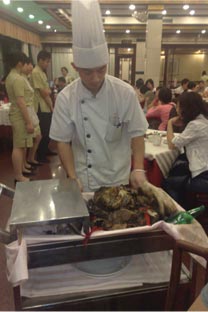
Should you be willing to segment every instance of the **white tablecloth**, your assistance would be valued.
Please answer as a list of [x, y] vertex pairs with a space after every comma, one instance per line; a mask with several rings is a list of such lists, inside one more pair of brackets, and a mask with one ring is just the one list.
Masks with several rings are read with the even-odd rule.
[[[130, 256], [130, 262], [122, 269], [111, 274], [101, 275], [88, 274], [76, 268], [76, 266], [72, 264], [68, 264], [56, 266], [56, 272], [53, 267], [46, 267], [29, 270], [29, 279], [22, 285], [21, 290], [22, 296], [31, 297], [48, 296], [79, 293], [115, 289], [122, 289], [130, 287], [136, 287], [141, 286], [145, 283], [156, 283], [168, 282], [169, 280], [171, 265], [171, 254], [167, 250], [162, 252], [149, 253], [138, 255]], [[182, 279], [187, 277], [182, 273]]]
[[[164, 177], [168, 177], [167, 176], [173, 163], [179, 154], [179, 151], [176, 149], [171, 151], [168, 147], [166, 136], [162, 137], [162, 142], [160, 146], [155, 146], [151, 141], [149, 136], [145, 141], [145, 158], [151, 161], [155, 159]], [[157, 131], [161, 134], [165, 134], [167, 132], [161, 131]], [[148, 130], [147, 134], [154, 132], [149, 130]]]
[[[93, 291], [93, 284], [97, 290], [98, 279], [102, 290], [106, 287], [116, 288], [124, 285], [124, 280], [129, 285], [133, 286], [138, 285], [144, 282], [142, 272], [148, 273], [149, 269], [143, 267], [142, 271], [138, 268], [137, 263], [141, 264], [143, 261], [145, 265], [147, 255], [132, 256], [131, 262], [122, 270], [116, 273], [117, 281], [115, 281], [114, 273], [110, 276], [104, 276], [96, 278], [96, 276], [92, 275], [92, 282], [89, 286], [89, 275], [81, 272], [70, 264], [30, 270], [28, 282], [24, 283], [24, 289], [22, 289], [22, 294], [31, 297], [39, 295], [48, 295], [59, 294], [74, 291], [84, 291], [83, 287], [79, 290], [82, 285]], [[161, 220], [151, 226], [146, 226], [110, 231], [96, 231], [92, 233], [91, 238], [98, 237], [110, 237], [113, 235], [125, 234], [150, 232], [161, 228], [175, 239], [181, 239], [195, 244], [201, 246], [207, 247], [208, 239], [200, 224], [195, 220], [190, 224], [175, 225]], [[56, 241], [84, 239], [82, 235], [70, 235], [62, 236], [56, 235], [56, 238], [52, 237], [54, 235], [48, 235], [47, 240], [45, 234], [34, 237], [36, 242], [26, 235], [24, 235], [20, 247], [17, 241], [10, 244], [6, 248], [8, 275], [9, 281], [15, 285], [20, 284], [28, 278], [27, 263], [27, 255], [25, 239], [28, 245], [37, 243], [40, 244], [47, 241], [49, 242]], [[155, 276], [153, 273], [145, 277], [145, 282], [160, 281], [164, 281], [164, 276]], [[165, 262], [163, 257], [165, 254], [158, 253], [159, 259], [158, 263], [163, 265]], [[148, 259], [153, 265], [153, 271], [156, 260], [152, 255]], [[83, 194], [85, 199], [91, 198], [92, 194], [87, 193]], [[183, 209], [175, 202], [177, 211], [183, 211]], [[155, 273], [165, 270], [159, 266]], [[79, 279], [75, 278], [74, 273], [79, 273]], [[126, 273], [126, 279], [124, 279], [124, 270]], [[86, 285], [82, 282], [86, 278]], [[156, 187], [152, 186], [153, 189], [157, 189], [160, 192]], [[21, 263], [18, 262], [21, 258]], [[161, 263], [161, 257], [163, 260]], [[136, 263], [136, 266], [132, 265]]]
[[0, 125], [9, 126], [11, 125], [9, 118], [9, 114], [10, 106], [12, 104], [8, 103], [5, 103], [7, 104], [2, 104], [0, 107]]

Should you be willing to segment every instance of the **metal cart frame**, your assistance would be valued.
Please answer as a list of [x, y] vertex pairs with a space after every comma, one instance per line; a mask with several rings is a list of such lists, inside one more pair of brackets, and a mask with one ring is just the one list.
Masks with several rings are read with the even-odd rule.
[[[154, 286], [148, 285], [141, 287], [120, 290], [88, 293], [84, 293], [80, 296], [65, 295], [54, 298], [47, 297], [41, 298], [21, 298], [19, 286], [14, 287], [14, 301], [16, 310], [64, 310], [99, 310], [100, 305], [108, 303], [106, 309], [113, 310], [117, 310], [116, 301], [127, 302], [126, 310], [130, 309], [130, 302], [133, 297], [138, 299], [138, 304], [143, 301], [146, 295], [152, 296], [150, 300], [156, 300], [158, 295], [167, 295], [165, 310], [183, 310], [182, 305], [186, 309], [193, 300], [195, 289], [194, 285], [196, 281], [194, 266], [191, 273], [192, 281], [188, 281], [184, 283], [180, 284], [180, 275], [182, 263], [182, 255], [183, 251], [190, 252], [203, 256], [207, 261], [208, 257], [208, 248], [202, 248], [179, 241], [175, 242], [174, 239], [164, 232], [159, 230], [146, 233], [114, 235], [101, 238], [93, 238], [88, 241], [87, 245], [83, 245], [83, 240], [70, 242], [59, 242], [47, 243], [36, 246], [28, 246], [28, 268], [35, 268], [75, 262], [121, 256], [168, 250], [173, 250], [172, 268], [169, 286], [162, 284]], [[14, 191], [1, 184], [0, 183], [0, 195], [3, 194], [12, 198]], [[8, 233], [0, 230], [0, 240], [6, 244], [15, 238], [10, 237]], [[183, 291], [185, 295], [179, 300], [175, 301], [178, 291]], [[205, 282], [208, 281], [208, 266], [206, 270]]]

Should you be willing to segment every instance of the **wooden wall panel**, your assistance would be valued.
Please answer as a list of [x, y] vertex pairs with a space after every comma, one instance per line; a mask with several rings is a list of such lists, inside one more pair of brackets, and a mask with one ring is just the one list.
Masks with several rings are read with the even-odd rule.
[[41, 44], [39, 35], [38, 35], [20, 27], [8, 21], [4, 20], [1, 17], [0, 22], [0, 34], [3, 35], [19, 40], [26, 43], [35, 45], [36, 46], [40, 46]]

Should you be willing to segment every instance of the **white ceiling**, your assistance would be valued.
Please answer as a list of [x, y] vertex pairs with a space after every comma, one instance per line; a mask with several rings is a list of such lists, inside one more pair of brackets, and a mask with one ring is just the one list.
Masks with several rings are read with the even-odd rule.
[[[134, 1], [114, 0], [100, 0], [101, 10], [103, 18], [105, 33], [108, 38], [117, 36], [127, 38], [130, 36], [136, 38], [140, 34], [145, 34], [146, 24], [137, 20], [132, 14], [135, 10], [141, 14], [145, 12], [149, 13], [151, 9], [157, 10], [158, 14], [164, 9], [168, 12], [163, 18], [163, 36], [175, 35], [177, 29], [181, 29], [181, 35], [196, 36], [203, 36], [204, 39], [208, 38], [208, 0], [199, 1], [195, 0], [185, 1], [174, 0], [170, 1], [166, 0], [140, 0]], [[53, 33], [55, 29], [57, 34], [67, 34], [71, 33], [71, 5], [69, 0], [41, 0], [37, 1], [31, 0], [24, 1], [12, 0], [10, 5], [5, 5], [0, 0], [0, 13], [1, 18], [9, 20], [28, 29], [37, 33], [41, 36]], [[190, 9], [186, 11], [181, 7], [185, 3], [189, 3]], [[134, 11], [129, 10], [129, 4], [134, 4], [136, 7]], [[17, 12], [17, 7], [21, 7], [25, 10], [21, 13]], [[195, 15], [190, 17], [189, 10], [195, 10]], [[110, 15], [105, 15], [106, 9], [111, 11]], [[28, 15], [33, 14], [35, 19], [29, 19]], [[131, 30], [129, 35], [125, 33], [126, 29]], [[39, 25], [37, 20], [42, 20], [43, 24]], [[206, 30], [205, 34], [201, 34], [202, 29]], [[51, 29], [46, 29], [46, 25], [50, 25]]]

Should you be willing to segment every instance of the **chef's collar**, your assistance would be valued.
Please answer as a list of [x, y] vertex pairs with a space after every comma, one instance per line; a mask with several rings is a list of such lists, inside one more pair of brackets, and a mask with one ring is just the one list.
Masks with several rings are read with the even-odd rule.
[[106, 79], [105, 77], [102, 85], [98, 92], [97, 91], [96, 95], [93, 95], [91, 91], [88, 89], [87, 88], [83, 83], [80, 77], [80, 82], [82, 93], [83, 93], [85, 98], [88, 99], [92, 99], [94, 98], [99, 99], [99, 98], [102, 94], [105, 88], [106, 84]]

